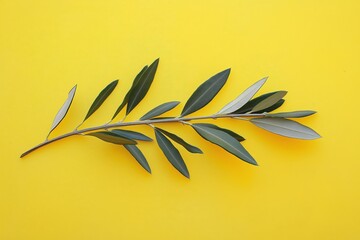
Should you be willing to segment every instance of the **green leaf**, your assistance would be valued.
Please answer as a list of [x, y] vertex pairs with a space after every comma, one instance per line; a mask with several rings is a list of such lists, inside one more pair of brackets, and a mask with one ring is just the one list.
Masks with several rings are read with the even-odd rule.
[[224, 85], [226, 82], [230, 73], [230, 69], [227, 69], [213, 76], [209, 79], [200, 85], [191, 96], [186, 103], [183, 109], [180, 117], [190, 114], [202, 108], [210, 102], [216, 95]]
[[244, 106], [237, 110], [232, 113], [240, 114], [252, 112], [250, 111], [260, 102], [270, 96], [278, 92], [277, 90], [276, 92], [272, 92], [264, 94], [251, 100], [244, 105]]
[[233, 112], [239, 109], [245, 105], [258, 91], [264, 84], [266, 82], [267, 78], [268, 77], [265, 77], [249, 87], [235, 99], [222, 108], [217, 114], [228, 114]]
[[292, 120], [281, 118], [254, 118], [250, 120], [250, 121], [257, 126], [273, 133], [287, 137], [308, 140], [320, 138], [320, 135], [310, 128]]
[[131, 92], [138, 83], [142, 76], [145, 72], [148, 67], [149, 66], [145, 66], [137, 75], [133, 81], [133, 82], [131, 87], [125, 96], [122, 102], [116, 111], [111, 120], [113, 120], [119, 113], [124, 107], [128, 102], [129, 98]]
[[264, 109], [266, 109], [274, 105], [275, 104], [284, 97], [287, 93], [286, 91], [279, 91], [274, 94], [273, 94], [260, 102], [253, 108], [251, 112], [255, 112], [264, 111]]
[[203, 123], [202, 124], [202, 125], [207, 127], [215, 129], [220, 130], [230, 135], [236, 139], [236, 140], [240, 142], [245, 140], [245, 138], [244, 138], [238, 134], [230, 130], [223, 128], [217, 126], [213, 124]]
[[170, 102], [164, 103], [158, 106], [151, 110], [142, 117], [141, 116], [140, 120], [147, 120], [160, 115], [168, 111], [169, 111], [177, 106], [180, 102], [178, 101], [172, 101]]
[[187, 150], [192, 153], [203, 153], [200, 149], [186, 142], [181, 138], [176, 135], [165, 130], [160, 128], [155, 128], [160, 131], [168, 137], [174, 141], [181, 145]]
[[68, 96], [65, 102], [62, 106], [57, 113], [53, 122], [50, 130], [48, 134], [49, 135], [60, 123], [66, 115], [70, 107], [72, 102], [75, 95], [76, 89], [77, 89], [77, 85], [76, 85], [69, 91]]
[[104, 131], [100, 131], [98, 132], [94, 132], [86, 134], [87, 135], [96, 137], [104, 141], [109, 142], [114, 144], [125, 145], [125, 144], [132, 145], [137, 144], [136, 141], [135, 141], [131, 139], [125, 138], [116, 134], [112, 132]]
[[141, 133], [133, 131], [127, 130], [114, 129], [110, 131], [114, 133], [117, 135], [125, 138], [137, 140], [144, 141], [152, 141], [152, 139], [145, 135]]
[[83, 122], [88, 118], [99, 108], [112, 92], [115, 88], [118, 83], [118, 80], [115, 80], [108, 85], [102, 90], [94, 101], [89, 110]]
[[124, 145], [124, 146], [131, 154], [137, 161], [147, 172], [151, 173], [151, 170], [149, 165], [145, 157], [138, 147], [135, 145]]
[[211, 128], [213, 127], [208, 127], [207, 124], [202, 124], [198, 123], [200, 124], [192, 124], [192, 126], [197, 133], [206, 140], [221, 147], [230, 153], [250, 164], [257, 165], [256, 161], [239, 142], [233, 137], [227, 133], [217, 129]]
[[280, 99], [279, 101], [270, 107], [267, 108], [257, 112], [251, 112], [254, 113], [264, 113], [264, 112], [268, 113], [273, 111], [277, 109], [282, 106], [285, 101], [284, 99]]
[[299, 118], [308, 116], [312, 115], [316, 113], [316, 111], [308, 110], [304, 110], [300, 111], [286, 112], [270, 114], [266, 114], [266, 117], [286, 118]]
[[156, 59], [145, 71], [143, 75], [141, 76], [136, 84], [132, 90], [129, 96], [126, 113], [128, 115], [140, 102], [145, 96], [149, 89], [153, 81], [158, 66], [159, 60], [160, 59]]
[[163, 152], [166, 157], [173, 166], [183, 175], [188, 178], [190, 178], [190, 175], [186, 166], [186, 165], [179, 152], [174, 146], [159, 130], [155, 129], [154, 128], [157, 141], [160, 148]]

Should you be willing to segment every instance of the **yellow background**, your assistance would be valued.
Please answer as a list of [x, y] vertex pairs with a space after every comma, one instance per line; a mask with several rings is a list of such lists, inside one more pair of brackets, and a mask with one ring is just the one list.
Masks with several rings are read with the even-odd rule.
[[[359, 110], [360, 2], [355, 0], [317, 1], [312, 0], [294, 1], [237, 1], [94, 1], [0, 0], [0, 110], [1, 114], [0, 189], [0, 239], [235, 239], [360, 239], [360, 195]], [[274, 135], [245, 122], [226, 120], [216, 120], [217, 125], [233, 129], [248, 139], [244, 145], [259, 163], [259, 167], [251, 166], [203, 140], [188, 127], [176, 124], [162, 125], [205, 151], [204, 155], [193, 155], [181, 149], [191, 175], [191, 180], [184, 178], [173, 169], [154, 142], [140, 145], [152, 168], [154, 174], [148, 175], [122, 147], [104, 143], [93, 138], [75, 137], [50, 145], [22, 159], [18, 158], [21, 153], [44, 139], [55, 115], [73, 85], [78, 84], [78, 90], [69, 114], [52, 136], [72, 130], [84, 117], [91, 103], [102, 88], [114, 79], [120, 79], [118, 87], [102, 107], [85, 123], [83, 127], [105, 123], [118, 106], [137, 72], [158, 57], [161, 58], [155, 81], [145, 99], [132, 113], [127, 120], [135, 120], [151, 108], [166, 101], [178, 100], [183, 103], [170, 114], [177, 114], [196, 87], [215, 73], [231, 66], [232, 71], [228, 82], [213, 102], [193, 116], [214, 113], [254, 82], [265, 76], [270, 77], [260, 93], [278, 90], [289, 90], [283, 110], [317, 109], [318, 114], [300, 121], [316, 130], [324, 137], [314, 141], [293, 140]], [[144, 133], [154, 137], [150, 128], [137, 127]]]

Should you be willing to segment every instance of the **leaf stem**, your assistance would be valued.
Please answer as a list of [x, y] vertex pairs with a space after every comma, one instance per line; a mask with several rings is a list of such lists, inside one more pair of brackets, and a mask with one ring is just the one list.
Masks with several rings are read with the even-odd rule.
[[20, 156], [21, 158], [36, 150], [56, 141], [76, 135], [83, 135], [86, 133], [98, 130], [110, 129], [112, 128], [129, 126], [142, 125], [150, 125], [160, 123], [164, 123], [181, 122], [183, 123], [195, 120], [213, 119], [226, 118], [236, 118], [241, 120], [245, 120], [246, 118], [259, 117], [265, 117], [266, 115], [262, 113], [258, 114], [254, 114], [248, 113], [250, 114], [233, 114], [219, 115], [221, 114], [215, 115], [206, 116], [190, 117], [182, 117], [167, 119], [159, 119], [141, 120], [129, 122], [119, 122], [111, 124], [108, 123], [103, 125], [91, 127], [79, 130], [77, 128], [73, 131], [59, 136], [51, 139], [47, 139], [43, 142], [26, 151]]

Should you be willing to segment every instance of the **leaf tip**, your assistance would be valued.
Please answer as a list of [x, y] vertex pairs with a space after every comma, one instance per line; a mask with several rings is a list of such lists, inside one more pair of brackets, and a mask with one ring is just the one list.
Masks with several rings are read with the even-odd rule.
[[231, 68], [228, 68], [226, 69], [221, 73], [223, 73], [227, 76], [225, 77], [228, 78], [229, 74], [230, 76]]
[[318, 139], [322, 138], [322, 136], [316, 132], [315, 131], [316, 134], [313, 139]]
[[118, 79], [117, 79], [113, 81], [109, 84], [114, 85], [114, 89], [116, 87], [119, 81]]
[[262, 85], [265, 84], [265, 83], [268, 79], [270, 77], [267, 76], [265, 77], [264, 77], [257, 82], [262, 83]]

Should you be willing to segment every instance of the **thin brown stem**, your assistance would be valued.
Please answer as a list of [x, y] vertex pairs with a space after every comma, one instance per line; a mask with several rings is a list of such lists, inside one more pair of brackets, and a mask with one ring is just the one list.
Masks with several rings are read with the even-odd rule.
[[21, 158], [36, 150], [49, 144], [60, 140], [66, 138], [76, 135], [82, 135], [86, 133], [98, 130], [110, 129], [112, 128], [129, 126], [142, 125], [150, 125], [160, 123], [183, 122], [187, 122], [195, 120], [213, 119], [226, 118], [245, 118], [260, 117], [264, 117], [266, 114], [229, 114], [225, 115], [212, 115], [208, 116], [188, 117], [181, 118], [159, 119], [146, 120], [127, 122], [121, 122], [110, 124], [106, 124], [98, 126], [83, 129], [79, 130], [75, 129], [74, 131], [67, 133], [51, 139], [47, 139], [43, 142], [26, 151], [20, 156]]

